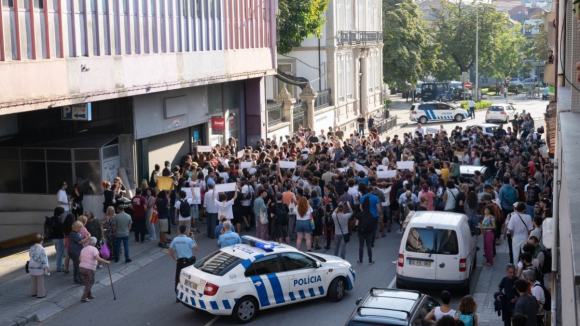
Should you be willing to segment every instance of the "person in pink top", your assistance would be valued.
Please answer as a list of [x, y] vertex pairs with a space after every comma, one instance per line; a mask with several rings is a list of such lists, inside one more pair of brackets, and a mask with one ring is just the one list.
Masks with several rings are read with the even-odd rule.
[[422, 186], [423, 191], [422, 192], [419, 197], [419, 200], [424, 197], [428, 199], [428, 203], [427, 207], [428, 211], [433, 211], [435, 210], [434, 206], [434, 202], [435, 194], [434, 194], [426, 183], [423, 183]]
[[[81, 222], [83, 226], [80, 230], [79, 233], [81, 235], [83, 239], [87, 237], [87, 236], [91, 236], [90, 232], [87, 230], [85, 226], [88, 220], [88, 219], [86, 216], [82, 215], [83, 216], [79, 216], [77, 220]], [[88, 242], [86, 242], [82, 245], [85, 247], [88, 246]]]
[[94, 277], [96, 268], [98, 263], [106, 264], [110, 264], [110, 262], [101, 258], [99, 255], [99, 252], [95, 246], [98, 240], [94, 237], [90, 237], [87, 243], [88, 245], [81, 250], [80, 257], [79, 271], [83, 279], [83, 284], [85, 287], [81, 300], [81, 301], [86, 302], [90, 302], [90, 300], [96, 298], [91, 294], [91, 289], [94, 282]]

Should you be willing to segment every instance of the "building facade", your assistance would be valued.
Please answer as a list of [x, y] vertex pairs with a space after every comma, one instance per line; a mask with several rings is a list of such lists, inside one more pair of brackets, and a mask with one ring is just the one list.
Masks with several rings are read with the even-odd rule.
[[275, 25], [277, 6], [276, 1], [240, 0], [2, 0], [0, 6], [0, 142], [0, 226], [10, 224], [12, 228], [0, 227], [0, 240], [37, 232], [43, 215], [49, 215], [56, 205], [56, 193], [63, 182], [67, 182], [69, 193], [77, 183], [85, 194], [85, 209], [102, 212], [101, 182], [121, 176], [128, 189], [134, 189], [142, 179], [148, 179], [154, 165], [169, 161], [176, 166], [183, 155], [201, 145], [223, 144], [231, 137], [237, 140], [238, 147], [265, 137], [265, 78], [275, 73], [276, 65]]
[[[377, 0], [331, 0], [326, 15], [326, 21], [320, 38], [312, 37], [305, 40], [288, 55], [278, 55], [278, 69], [294, 76], [306, 78], [312, 87], [305, 90], [273, 78], [267, 78], [267, 98], [272, 100], [272, 106], [276, 108], [275, 102], [284, 108], [283, 99], [292, 98], [295, 102], [285, 111], [293, 116], [274, 124], [268, 123], [268, 136], [279, 136], [296, 131], [298, 125], [309, 126], [318, 133], [322, 130], [339, 127], [344, 131], [350, 131], [356, 128], [355, 121], [359, 114], [366, 116], [378, 114], [382, 116], [383, 101], [382, 54], [382, 2]], [[314, 94], [315, 99], [311, 106], [305, 99]]]

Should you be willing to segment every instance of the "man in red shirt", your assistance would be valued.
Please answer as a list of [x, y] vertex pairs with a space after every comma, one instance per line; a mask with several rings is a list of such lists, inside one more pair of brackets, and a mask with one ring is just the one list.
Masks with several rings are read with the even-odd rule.
[[131, 199], [132, 207], [134, 212], [133, 217], [134, 217], [135, 237], [135, 242], [139, 242], [143, 243], [146, 242], [145, 237], [145, 233], [146, 221], [145, 221], [147, 209], [146, 199], [142, 196], [142, 192], [141, 188], [136, 188], [136, 195]]
[[533, 155], [527, 165], [529, 169], [529, 174], [530, 176], [534, 176], [535, 172], [535, 166], [534, 157]]
[[427, 209], [430, 211], [434, 211], [434, 199], [435, 195], [431, 190], [427, 184], [428, 183], [423, 183], [422, 186], [423, 191], [421, 195], [419, 196], [419, 200], [421, 200], [421, 198], [427, 198], [428, 202]]

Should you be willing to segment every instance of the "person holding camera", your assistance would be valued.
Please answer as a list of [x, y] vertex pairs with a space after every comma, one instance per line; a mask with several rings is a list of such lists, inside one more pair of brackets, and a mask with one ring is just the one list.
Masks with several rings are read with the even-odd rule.
[[[189, 227], [183, 224], [179, 226], [179, 236], [175, 237], [172, 241], [170, 245], [168, 250], [170, 255], [173, 260], [177, 262], [176, 268], [175, 281], [175, 290], [177, 290], [177, 286], [179, 283], [179, 279], [181, 271], [184, 267], [190, 266], [194, 264], [196, 260], [193, 251], [197, 251], [198, 249], [197, 243], [195, 241], [194, 236], [192, 232], [190, 232], [188, 237], [186, 233]], [[178, 298], [176, 298], [176, 302], [180, 302]]]
[[334, 256], [338, 256], [345, 260], [346, 243], [350, 241], [350, 236], [348, 226], [349, 219], [351, 218], [352, 214], [350, 203], [347, 201], [341, 201], [336, 208], [332, 214], [332, 218], [334, 222], [335, 232], [335, 237]]

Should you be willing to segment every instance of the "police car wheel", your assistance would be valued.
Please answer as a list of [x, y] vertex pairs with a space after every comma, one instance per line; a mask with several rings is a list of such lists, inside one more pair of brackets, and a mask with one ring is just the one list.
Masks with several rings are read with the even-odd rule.
[[232, 317], [239, 323], [247, 323], [253, 320], [258, 311], [258, 306], [257, 301], [253, 298], [248, 296], [244, 297], [237, 301], [236, 305], [235, 305], [232, 313]]
[[331, 301], [338, 302], [342, 300], [344, 296], [345, 292], [345, 285], [346, 287], [345, 279], [342, 277], [336, 277], [331, 283], [328, 290], [328, 297]]
[[463, 116], [459, 114], [458, 113], [455, 117], [455, 121], [457, 122], [461, 122], [463, 120]]
[[426, 124], [428, 120], [427, 119], [425, 116], [422, 116], [419, 120], [420, 123], [422, 124]]

